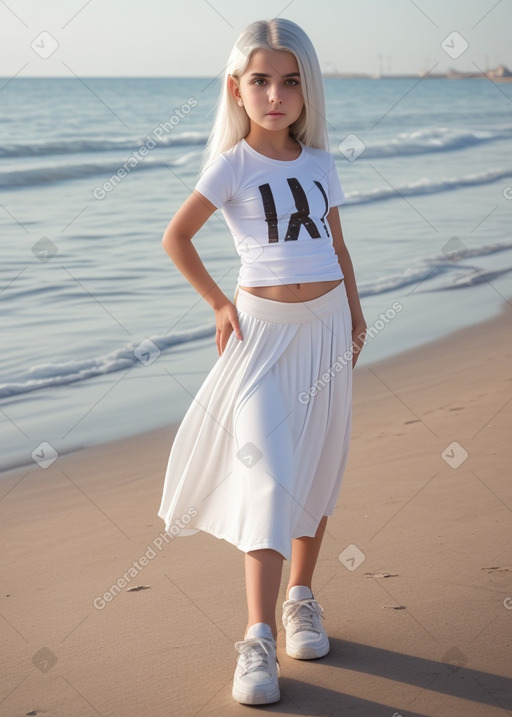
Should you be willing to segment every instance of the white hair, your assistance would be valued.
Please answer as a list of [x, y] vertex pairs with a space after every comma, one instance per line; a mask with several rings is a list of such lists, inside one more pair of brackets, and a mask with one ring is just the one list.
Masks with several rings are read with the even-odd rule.
[[302, 29], [292, 21], [280, 18], [275, 18], [268, 21], [257, 21], [248, 26], [239, 36], [230, 54], [225, 72], [213, 126], [205, 150], [203, 169], [210, 164], [222, 153], [231, 148], [248, 134], [250, 126], [249, 119], [243, 107], [238, 106], [237, 102], [228, 90], [228, 77], [240, 78], [249, 63], [252, 54], [256, 49], [289, 51], [295, 56], [300, 73], [304, 104], [300, 117], [290, 127], [290, 136], [308, 146], [329, 150], [323, 83], [318, 58], [310, 39]]

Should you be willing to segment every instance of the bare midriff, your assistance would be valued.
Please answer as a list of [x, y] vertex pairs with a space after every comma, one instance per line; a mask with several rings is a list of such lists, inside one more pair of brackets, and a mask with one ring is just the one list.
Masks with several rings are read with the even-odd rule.
[[240, 286], [243, 290], [259, 297], [276, 301], [289, 302], [299, 302], [308, 301], [319, 297], [330, 291], [342, 282], [343, 278], [335, 280], [279, 285], [255, 287], [248, 287]]

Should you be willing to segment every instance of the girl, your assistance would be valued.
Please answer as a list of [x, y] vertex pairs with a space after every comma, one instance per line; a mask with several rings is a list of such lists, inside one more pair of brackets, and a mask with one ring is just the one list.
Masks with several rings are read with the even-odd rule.
[[[163, 246], [179, 270], [215, 311], [218, 359], [183, 420], [172, 446], [159, 513], [167, 529], [184, 536], [202, 530], [228, 541], [244, 552], [248, 618], [246, 637], [235, 645], [239, 653], [233, 684], [233, 699], [246, 704], [264, 704], [279, 701], [275, 611], [284, 559], [291, 559], [290, 579], [282, 619], [286, 632], [286, 652], [295, 659], [315, 659], [329, 652], [329, 640], [321, 624], [323, 610], [311, 593], [312, 578], [327, 520], [334, 509], [347, 459], [351, 411], [351, 371], [365, 338], [365, 326], [350, 256], [344, 243], [337, 206], [345, 199], [328, 146], [322, 78], [315, 50], [303, 30], [290, 20], [275, 19], [253, 23], [240, 35], [229, 58], [220, 99], [202, 173], [194, 191], [173, 217], [163, 236]], [[241, 260], [234, 303], [218, 288], [190, 241], [214, 211], [221, 207]]]

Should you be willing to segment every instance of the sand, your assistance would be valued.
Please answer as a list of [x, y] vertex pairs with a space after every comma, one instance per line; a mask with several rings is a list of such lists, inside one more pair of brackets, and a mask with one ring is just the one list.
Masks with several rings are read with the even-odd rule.
[[[329, 522], [316, 573], [315, 596], [324, 608], [332, 653], [317, 662], [299, 662], [285, 656], [282, 630], [277, 641], [282, 670], [280, 704], [248, 709], [231, 699], [236, 642], [246, 627], [242, 553], [227, 543], [202, 533], [192, 537], [162, 540], [163, 523], [157, 516], [166, 462], [175, 427], [61, 456], [46, 470], [36, 465], [3, 474], [0, 481], [0, 523], [3, 531], [2, 590], [0, 597], [1, 664], [0, 715], [80, 716], [242, 715], [255, 708], [278, 715], [355, 715], [364, 717], [505, 715], [512, 709], [512, 497], [510, 305], [501, 316], [424, 347], [355, 371], [354, 426], [350, 459], [336, 512]], [[288, 566], [285, 562], [281, 599], [284, 595]]]

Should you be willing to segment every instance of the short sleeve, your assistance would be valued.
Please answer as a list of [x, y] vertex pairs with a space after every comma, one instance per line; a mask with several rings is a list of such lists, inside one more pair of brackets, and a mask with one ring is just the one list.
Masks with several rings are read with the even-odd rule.
[[199, 192], [218, 208], [220, 208], [230, 199], [234, 196], [235, 190], [235, 178], [233, 170], [231, 166], [224, 156], [220, 155], [217, 159], [204, 170], [200, 176], [196, 184], [195, 189]]
[[333, 155], [330, 155], [331, 163], [328, 174], [329, 194], [329, 206], [332, 207], [343, 204], [346, 200], [340, 181], [336, 167]]

